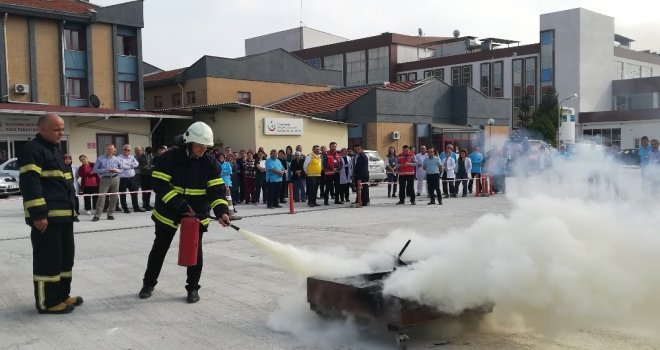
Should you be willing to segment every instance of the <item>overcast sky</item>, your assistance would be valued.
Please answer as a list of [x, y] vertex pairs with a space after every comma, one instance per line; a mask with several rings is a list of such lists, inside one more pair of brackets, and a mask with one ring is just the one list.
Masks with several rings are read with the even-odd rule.
[[[479, 37], [493, 37], [518, 40], [525, 44], [538, 42], [539, 14], [580, 7], [615, 17], [616, 33], [635, 39], [634, 49], [660, 51], [660, 23], [657, 19], [660, 12], [660, 2], [655, 0], [497, 0], [302, 0], [302, 21], [308, 27], [352, 39], [376, 35], [385, 32], [416, 35], [419, 27], [428, 36], [450, 36], [456, 28], [461, 34]], [[164, 69], [187, 67], [204, 55], [234, 58], [244, 56], [244, 39], [283, 30], [298, 27], [301, 19], [301, 0], [144, 0], [143, 56], [145, 61]], [[127, 0], [91, 0], [96, 4], [104, 6], [125, 2]]]

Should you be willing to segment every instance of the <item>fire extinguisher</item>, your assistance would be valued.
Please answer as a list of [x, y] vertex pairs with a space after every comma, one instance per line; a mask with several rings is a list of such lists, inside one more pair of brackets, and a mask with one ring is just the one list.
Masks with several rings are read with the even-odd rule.
[[193, 266], [197, 264], [197, 257], [199, 241], [199, 232], [200, 220], [195, 217], [185, 217], [181, 220], [180, 233], [179, 253], [178, 258], [178, 265], [183, 266]]

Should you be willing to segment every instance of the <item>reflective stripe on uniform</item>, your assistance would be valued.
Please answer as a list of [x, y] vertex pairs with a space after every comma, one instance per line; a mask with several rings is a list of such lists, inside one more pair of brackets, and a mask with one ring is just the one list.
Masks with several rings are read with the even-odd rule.
[[60, 281], [60, 275], [53, 276], [49, 276], [33, 275], [34, 282], [37, 282], [37, 298], [39, 306], [42, 310], [46, 309], [45, 300], [46, 299], [45, 292], [45, 282], [55, 283]]
[[29, 171], [34, 171], [38, 173], [39, 174], [41, 174], [42, 170], [42, 168], [34, 164], [28, 164], [24, 165], [19, 168], [19, 173], [21, 174], [25, 173]]
[[37, 206], [46, 205], [45, 199], [43, 198], [36, 198], [38, 199], [29, 200], [24, 202], [24, 208], [26, 209]]
[[228, 202], [226, 200], [222, 199], [217, 199], [211, 203], [212, 210], [213, 209], [217, 206], [222, 204], [227, 205], [228, 205]]
[[[64, 217], [73, 216], [73, 210], [65, 209], [61, 209], [57, 210], [49, 210], [47, 216], [50, 217]], [[28, 218], [30, 217], [30, 213], [26, 210], [25, 211], [25, 217]]]
[[64, 173], [65, 180], [66, 179], [70, 180], [73, 179], [72, 173], [71, 172], [68, 172]]
[[60, 277], [65, 278], [72, 278], [72, 271], [65, 271], [60, 273]]
[[205, 226], [208, 226], [210, 222], [210, 218], [207, 218], [202, 220], [201, 219], [200, 223]]
[[59, 282], [60, 280], [60, 275], [50, 276], [37, 275], [33, 275], [34, 281], [41, 282]]
[[174, 221], [165, 217], [159, 213], [155, 210], [153, 210], [152, 213], [154, 217], [155, 218], [160, 222], [164, 224], [174, 228], [175, 229], [179, 228], [177, 227], [179, 226], [175, 225]]
[[168, 203], [173, 197], [177, 195], [177, 192], [174, 190], [170, 190], [169, 192], [164, 195], [162, 199], [164, 203]]
[[173, 190], [180, 194], [191, 195], [206, 195], [206, 189], [200, 189], [184, 188], [176, 186], [173, 186]]
[[40, 175], [42, 176], [40, 177], [65, 177], [65, 174], [60, 170], [43, 170]]
[[153, 171], [152, 173], [152, 177], [160, 179], [165, 181], [168, 182], [171, 180], [171, 176], [165, 173], [158, 171]]
[[211, 187], [216, 185], [220, 185], [224, 184], [224, 183], [223, 179], [219, 178], [218, 179], [214, 179], [207, 182], [207, 187]]

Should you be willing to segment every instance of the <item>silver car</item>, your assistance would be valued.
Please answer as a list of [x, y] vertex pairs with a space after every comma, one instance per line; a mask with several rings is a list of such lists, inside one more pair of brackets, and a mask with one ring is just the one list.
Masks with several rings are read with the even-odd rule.
[[7, 173], [0, 173], [0, 198], [2, 198], [19, 192], [20, 191], [17, 178]]
[[0, 173], [8, 174], [10, 175], [16, 179], [16, 181], [19, 181], [19, 169], [18, 162], [17, 158], [11, 158], [0, 165]]
[[364, 151], [368, 158], [369, 162], [369, 180], [371, 184], [377, 184], [386, 180], [387, 176], [385, 169], [385, 164], [383, 160], [377, 151], [367, 150]]

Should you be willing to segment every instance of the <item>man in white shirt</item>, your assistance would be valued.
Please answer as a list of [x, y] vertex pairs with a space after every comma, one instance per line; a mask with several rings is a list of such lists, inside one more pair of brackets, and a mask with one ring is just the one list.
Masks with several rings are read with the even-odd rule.
[[[139, 167], [139, 163], [135, 157], [130, 154], [131, 150], [131, 146], [127, 144], [122, 147], [122, 154], [118, 156], [119, 160], [121, 173], [119, 175], [120, 180], [119, 185], [119, 193], [124, 193], [127, 189], [132, 193], [130, 194], [133, 207], [135, 212], [144, 212], [145, 210], [141, 209], [138, 203], [138, 197], [136, 191], [138, 190], [138, 186], [135, 180], [135, 169]], [[124, 213], [130, 213], [127, 204], [125, 194], [120, 194], [120, 202]]]
[[425, 145], [420, 145], [420, 153], [415, 155], [416, 163], [416, 170], [417, 188], [416, 195], [421, 197], [422, 190], [425, 189], [424, 184], [426, 176], [426, 172], [423, 167], [424, 162], [428, 157]]

